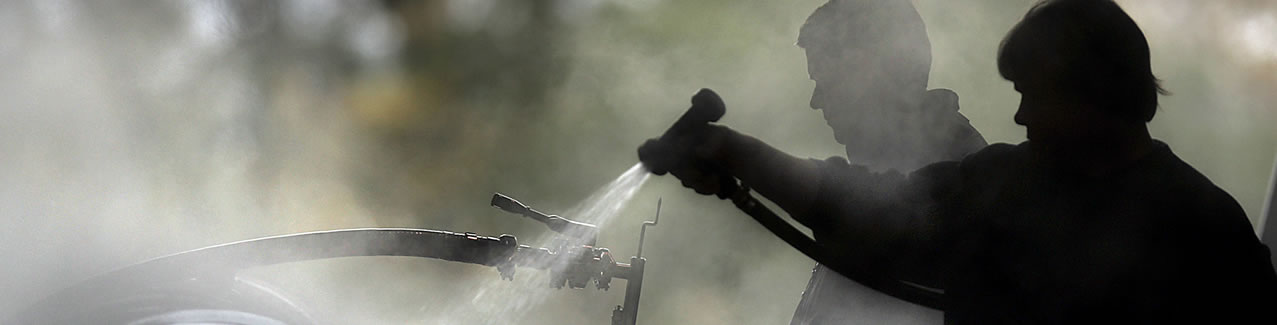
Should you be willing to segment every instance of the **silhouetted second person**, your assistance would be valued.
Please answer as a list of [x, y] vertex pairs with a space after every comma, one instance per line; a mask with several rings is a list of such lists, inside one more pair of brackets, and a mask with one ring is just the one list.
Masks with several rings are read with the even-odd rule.
[[[875, 172], [910, 171], [938, 161], [957, 160], [984, 147], [987, 143], [959, 111], [957, 94], [947, 89], [928, 89], [931, 60], [930, 42], [922, 19], [910, 1], [852, 0], [832, 0], [815, 10], [800, 29], [797, 45], [805, 50], [809, 74], [815, 85], [809, 106], [822, 112], [837, 141], [845, 146], [846, 157]], [[876, 291], [840, 275], [827, 266], [817, 264], [791, 320], [791, 325], [847, 324], [916, 325], [940, 325], [944, 319], [940, 311], [913, 304]], [[838, 236], [825, 229], [814, 229], [815, 237]]]

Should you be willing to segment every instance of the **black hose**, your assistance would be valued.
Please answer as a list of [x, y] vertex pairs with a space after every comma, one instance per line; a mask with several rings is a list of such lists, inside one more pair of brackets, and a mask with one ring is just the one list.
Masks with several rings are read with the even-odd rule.
[[944, 295], [903, 281], [883, 276], [862, 266], [829, 256], [821, 245], [781, 218], [751, 195], [746, 187], [733, 188], [729, 188], [725, 193], [737, 207], [785, 242], [808, 257], [846, 277], [870, 288], [908, 302], [943, 311], [944, 307]]
[[513, 236], [489, 237], [474, 234], [422, 229], [398, 228], [360, 228], [282, 235], [217, 245], [158, 258], [135, 266], [142, 266], [171, 269], [182, 275], [183, 268], [192, 266], [215, 265], [232, 270], [291, 262], [342, 257], [371, 256], [399, 256], [432, 258], [467, 263], [494, 266], [513, 255], [518, 246]]

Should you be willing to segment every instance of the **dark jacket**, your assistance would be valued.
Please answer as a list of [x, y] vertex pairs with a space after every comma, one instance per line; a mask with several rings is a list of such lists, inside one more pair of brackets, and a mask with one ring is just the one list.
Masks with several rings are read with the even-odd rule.
[[1172, 153], [1163, 142], [1136, 163], [1104, 177], [1084, 177], [1039, 155], [1028, 141], [1019, 145], [995, 144], [960, 161], [935, 163], [905, 176], [897, 172], [873, 173], [839, 159], [825, 160], [820, 196], [811, 211], [797, 219], [815, 230], [819, 241], [841, 248], [839, 257], [874, 266], [874, 270], [903, 280], [943, 288], [947, 299], [946, 324], [997, 324], [1180, 323], [1255, 320], [1274, 305], [1277, 283], [1266, 246], [1260, 243], [1242, 209], [1234, 199]]

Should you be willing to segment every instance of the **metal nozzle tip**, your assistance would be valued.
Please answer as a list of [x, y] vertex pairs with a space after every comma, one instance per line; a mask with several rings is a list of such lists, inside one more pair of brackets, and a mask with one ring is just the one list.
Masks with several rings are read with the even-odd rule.
[[491, 200], [491, 205], [498, 208], [511, 213], [521, 214], [530, 208], [527, 206], [510, 197], [500, 193], [494, 193], [494, 194]]

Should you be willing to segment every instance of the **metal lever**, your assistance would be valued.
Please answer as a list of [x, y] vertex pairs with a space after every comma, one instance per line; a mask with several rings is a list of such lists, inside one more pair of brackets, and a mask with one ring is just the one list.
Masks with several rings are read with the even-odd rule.
[[591, 224], [579, 222], [568, 219], [555, 215], [548, 215], [538, 211], [510, 197], [500, 193], [494, 193], [491, 202], [492, 206], [508, 212], [524, 216], [542, 223], [552, 230], [558, 233], [583, 240], [585, 245], [594, 246], [598, 233], [597, 226]]
[[635, 325], [637, 321], [637, 315], [645, 266], [645, 259], [641, 257], [643, 244], [645, 239], [645, 232], [648, 226], [655, 226], [659, 222], [659, 218], [662, 200], [658, 197], [658, 202], [656, 214], [652, 221], [645, 221], [641, 227], [640, 237], [638, 251], [636, 256], [632, 257], [629, 267], [625, 297], [623, 305], [619, 305], [614, 309], [612, 319], [612, 325]]
[[651, 221], [646, 221], [642, 223], [639, 242], [637, 250], [636, 257], [642, 258], [642, 254], [645, 238], [646, 230], [648, 226], [654, 226], [658, 224], [662, 202], [662, 198], [658, 198], [658, 203], [654, 219]]

